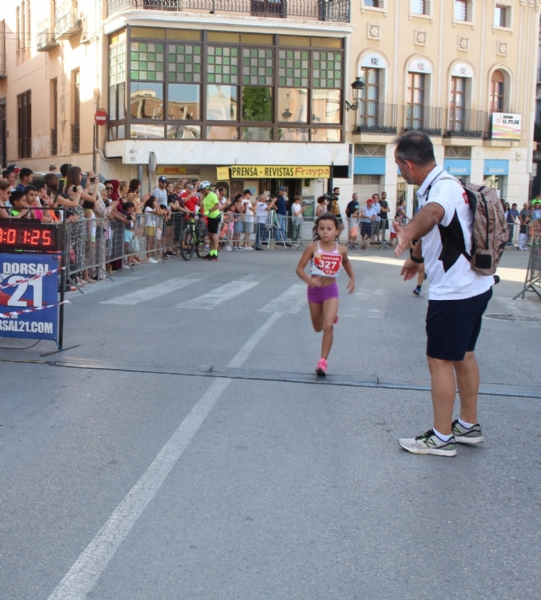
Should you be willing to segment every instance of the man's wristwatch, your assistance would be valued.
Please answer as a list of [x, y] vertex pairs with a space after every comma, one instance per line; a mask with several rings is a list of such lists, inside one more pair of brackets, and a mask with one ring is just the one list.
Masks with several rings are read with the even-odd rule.
[[426, 261], [425, 260], [423, 257], [419, 258], [415, 256], [412, 254], [411, 256], [410, 254], [410, 259], [414, 262], [418, 264], [422, 264]]

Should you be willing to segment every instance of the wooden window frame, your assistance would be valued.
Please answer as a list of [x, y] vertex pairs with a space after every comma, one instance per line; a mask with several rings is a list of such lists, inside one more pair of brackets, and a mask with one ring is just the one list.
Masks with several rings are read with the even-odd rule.
[[17, 96], [18, 124], [18, 158], [23, 159], [32, 157], [32, 133], [31, 90], [28, 90]]
[[[491, 78], [490, 87], [490, 113], [499, 112], [505, 112], [505, 78], [503, 74], [499, 70], [495, 70], [492, 74]], [[498, 73], [501, 77], [501, 81], [494, 77]], [[501, 90], [501, 94], [498, 88], [499, 86]], [[501, 106], [497, 105], [501, 102]]]
[[[425, 73], [408, 72], [408, 82], [407, 105], [412, 107], [412, 115], [409, 119], [410, 123], [406, 123], [406, 127], [409, 129], [422, 129], [424, 124], [424, 115], [426, 104], [426, 94], [427, 90], [426, 86], [427, 82]], [[423, 102], [422, 104], [414, 102], [415, 92], [417, 90], [423, 90]], [[416, 106], [420, 107], [420, 117], [414, 117], [413, 114], [414, 113], [413, 108]], [[420, 127], [413, 127], [413, 123], [420, 121]], [[415, 84], [418, 78], [422, 83], [422, 87]]]
[[71, 125], [71, 154], [80, 154], [80, 141], [81, 137], [80, 134], [81, 126], [80, 111], [81, 107], [80, 96], [80, 88], [81, 78], [80, 69], [72, 70], [73, 102], [73, 117]]
[[[449, 128], [453, 131], [464, 131], [466, 124], [467, 96], [467, 78], [461, 77], [451, 77], [451, 92], [449, 118]], [[459, 118], [460, 113], [456, 113], [461, 110], [465, 112], [462, 113], [462, 118]], [[460, 89], [461, 85], [464, 88]], [[457, 102], [458, 99], [462, 102]]]
[[[375, 121], [374, 125], [377, 126], [378, 116], [378, 108], [380, 103], [381, 93], [380, 73], [381, 69], [377, 69], [369, 67], [362, 67], [362, 79], [365, 83], [365, 88], [363, 91], [363, 100], [362, 98], [359, 114], [359, 124], [369, 126], [370, 120]], [[369, 74], [370, 70], [376, 73], [377, 83], [369, 83]], [[376, 100], [370, 100], [369, 89], [373, 88], [376, 89]], [[369, 105], [376, 105], [376, 112], [375, 117], [369, 109], [368, 111]]]

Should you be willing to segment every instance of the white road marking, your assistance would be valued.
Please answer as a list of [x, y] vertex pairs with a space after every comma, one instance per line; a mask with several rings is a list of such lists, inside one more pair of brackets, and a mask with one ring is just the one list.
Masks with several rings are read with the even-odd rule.
[[237, 354], [230, 362], [228, 365], [229, 368], [240, 368], [260, 341], [276, 321], [281, 317], [283, 313], [277, 312], [272, 315], [260, 329], [254, 333], [254, 334]]
[[380, 256], [353, 256], [349, 255], [349, 260], [380, 264], [392, 266], [402, 266], [406, 259], [406, 255], [404, 255], [404, 258], [395, 258]]
[[[214, 382], [174, 433], [147, 470], [122, 501], [102, 528], [86, 548], [47, 600], [84, 600], [93, 588], [116, 552], [160, 487], [216, 403], [233, 380], [221, 377]], [[231, 368], [237, 368], [241, 366], [265, 334], [283, 314], [275, 313], [255, 332], [227, 366]]]
[[259, 284], [259, 282], [239, 281], [232, 281], [205, 294], [176, 306], [176, 308], [192, 308], [210, 310], [246, 291]]
[[295, 314], [299, 313], [301, 309], [307, 306], [307, 288], [306, 284], [294, 284], [279, 296], [275, 298], [259, 310], [259, 312], [269, 312], [274, 313], [279, 312], [284, 313]]
[[[107, 290], [121, 285], [139, 280], [143, 278], [142, 276], [125, 276], [127, 277], [118, 278], [114, 280], [107, 279], [100, 281], [98, 285], [90, 284], [86, 285], [83, 290], [85, 295], [91, 294], [97, 292]], [[79, 291], [69, 293], [74, 295], [67, 296], [70, 298], [76, 298], [81, 295]]]
[[116, 297], [99, 303], [103, 304], [126, 305], [133, 306], [145, 301], [151, 300], [178, 290], [200, 281], [199, 279], [176, 278], [168, 280], [156, 285], [141, 289], [135, 292], [122, 296]]

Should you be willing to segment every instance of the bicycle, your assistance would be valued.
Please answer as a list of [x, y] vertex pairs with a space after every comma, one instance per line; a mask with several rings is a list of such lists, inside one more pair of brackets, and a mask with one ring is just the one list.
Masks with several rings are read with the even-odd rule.
[[206, 230], [206, 226], [202, 215], [198, 213], [191, 213], [191, 217], [189, 223], [182, 232], [180, 238], [180, 252], [183, 259], [188, 261], [192, 258], [194, 250], [199, 258], [203, 258], [207, 253], [205, 250]]

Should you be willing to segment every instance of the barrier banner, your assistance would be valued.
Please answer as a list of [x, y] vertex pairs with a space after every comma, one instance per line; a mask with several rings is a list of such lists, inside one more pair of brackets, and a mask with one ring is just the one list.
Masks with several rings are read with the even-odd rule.
[[61, 258], [59, 254], [0, 254], [0, 337], [48, 340], [56, 341], [58, 337], [58, 297], [61, 269]]

